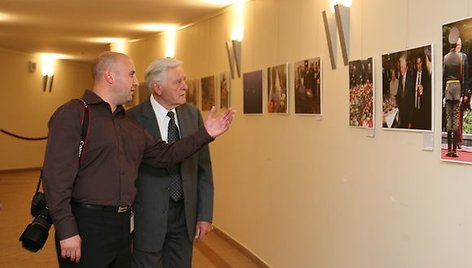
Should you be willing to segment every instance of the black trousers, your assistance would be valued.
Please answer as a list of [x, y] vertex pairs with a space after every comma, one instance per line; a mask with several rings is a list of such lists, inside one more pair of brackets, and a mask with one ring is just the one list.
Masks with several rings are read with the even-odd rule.
[[180, 200], [176, 202], [169, 200], [169, 204], [168, 221], [166, 235], [163, 247], [158, 252], [147, 252], [134, 248], [132, 259], [132, 268], [190, 268], [192, 265], [192, 259], [193, 241], [189, 239], [186, 225], [184, 204], [183, 197]]
[[88, 208], [77, 205], [72, 205], [72, 210], [77, 222], [80, 236], [82, 240], [81, 251], [81, 259], [79, 263], [72, 262], [68, 259], [63, 259], [61, 255], [59, 242], [56, 235], [56, 250], [60, 268], [129, 268], [131, 264], [131, 246], [130, 223], [130, 211], [119, 213], [115, 210], [106, 209]]

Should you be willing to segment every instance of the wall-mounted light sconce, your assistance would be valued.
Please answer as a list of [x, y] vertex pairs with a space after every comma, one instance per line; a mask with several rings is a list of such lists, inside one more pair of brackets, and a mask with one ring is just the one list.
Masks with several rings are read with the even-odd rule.
[[43, 92], [47, 92], [46, 91], [47, 88], [50, 93], [52, 91], [52, 87], [53, 83], [54, 75], [44, 75], [43, 78]]
[[241, 50], [242, 42], [236, 40], [226, 41], [226, 46], [231, 75], [232, 79], [236, 78], [235, 77], [235, 68], [238, 78], [241, 76]]
[[336, 40], [337, 42], [336, 35], [336, 25], [334, 21], [334, 16], [326, 11], [322, 11], [322, 13], [324, 25], [329, 52], [331, 65], [332, 69], [336, 69], [336, 44], [337, 46]]
[[341, 47], [343, 57], [344, 65], [348, 65], [349, 61], [348, 51], [349, 45], [349, 8], [352, 4], [352, 0], [330, 0], [330, 4], [331, 12], [323, 11], [322, 12], [323, 19], [330, 57], [332, 69], [336, 69], [336, 48], [337, 44], [336, 31], [338, 31]]
[[246, 0], [239, 0], [233, 4], [234, 13], [232, 30], [231, 35], [231, 41], [226, 41], [226, 46], [231, 75], [232, 79], [236, 78], [235, 77], [235, 68], [238, 78], [241, 77], [241, 71], [242, 43], [244, 32], [244, 9]]
[[350, 14], [349, 7], [339, 4], [334, 6], [335, 10], [335, 14], [338, 31], [340, 40], [342, 54], [343, 56], [344, 65], [348, 65], [349, 61], [349, 51], [350, 19]]
[[43, 84], [43, 92], [46, 92], [47, 89], [50, 93], [52, 90], [53, 83], [54, 77], [54, 65], [56, 58], [57, 57], [52, 54], [43, 54], [41, 57], [42, 66]]

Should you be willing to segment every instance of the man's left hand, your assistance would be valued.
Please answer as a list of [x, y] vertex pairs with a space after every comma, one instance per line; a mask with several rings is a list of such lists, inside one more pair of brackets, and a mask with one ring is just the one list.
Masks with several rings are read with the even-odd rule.
[[213, 228], [212, 224], [210, 222], [202, 221], [198, 221], [196, 227], [196, 232], [195, 239], [197, 242], [201, 242], [204, 238]]
[[236, 111], [232, 108], [228, 108], [223, 114], [218, 117], [215, 118], [214, 115], [217, 109], [213, 106], [210, 111], [204, 123], [205, 128], [209, 135], [215, 138], [228, 130], [231, 123], [235, 116]]

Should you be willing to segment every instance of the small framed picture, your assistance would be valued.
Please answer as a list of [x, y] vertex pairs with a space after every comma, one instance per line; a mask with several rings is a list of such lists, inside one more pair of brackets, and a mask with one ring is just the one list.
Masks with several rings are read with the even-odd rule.
[[216, 93], [215, 80], [215, 76], [207, 76], [209, 77], [205, 77], [201, 78], [201, 110], [204, 111], [210, 111], [213, 106], [217, 107], [216, 106]]
[[219, 101], [219, 105], [220, 109], [226, 109], [230, 107], [231, 105], [231, 82], [230, 73], [228, 72], [223, 72], [225, 73], [220, 73], [218, 77], [218, 83]]
[[371, 57], [366, 59], [350, 61], [349, 64], [349, 125], [353, 127], [368, 128], [374, 128], [374, 95], [373, 70], [373, 58]]
[[250, 72], [243, 74], [243, 104], [244, 108], [243, 110], [244, 114], [263, 114], [263, 99], [262, 95], [263, 91], [263, 70], [258, 70]]
[[296, 62], [294, 65], [294, 80], [295, 110], [295, 114], [313, 114], [321, 115], [321, 102], [322, 96], [321, 87], [322, 83], [321, 72], [321, 58], [317, 57]]
[[267, 112], [270, 114], [288, 114], [288, 64], [276, 65], [278, 66], [269, 67], [267, 70], [268, 83], [267, 92], [268, 99], [267, 100]]

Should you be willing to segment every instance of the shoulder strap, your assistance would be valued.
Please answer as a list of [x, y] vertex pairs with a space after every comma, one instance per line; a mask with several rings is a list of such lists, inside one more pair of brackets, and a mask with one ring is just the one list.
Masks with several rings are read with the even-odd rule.
[[81, 123], [82, 127], [81, 140], [80, 140], [78, 152], [79, 162], [81, 161], [83, 157], [83, 153], [86, 143], [89, 130], [89, 123], [91, 115], [89, 111], [87, 102], [83, 99], [79, 99], [83, 104], [83, 114]]
[[[81, 139], [79, 143], [78, 153], [79, 161], [79, 165], [83, 157], [83, 151], [85, 147], [89, 130], [89, 122], [91, 117], [91, 113], [89, 112], [88, 105], [86, 101], [82, 99], [78, 99], [83, 103], [83, 110], [81, 122], [82, 130], [81, 135]], [[41, 184], [42, 178], [42, 168], [40, 174], [36, 190], [36, 194], [38, 192]]]

